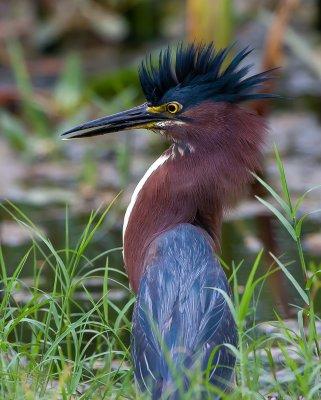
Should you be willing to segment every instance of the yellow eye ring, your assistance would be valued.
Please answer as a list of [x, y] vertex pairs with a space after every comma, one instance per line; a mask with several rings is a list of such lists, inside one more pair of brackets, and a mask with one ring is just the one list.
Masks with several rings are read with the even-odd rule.
[[166, 111], [171, 114], [175, 114], [181, 110], [182, 109], [182, 105], [180, 103], [176, 102], [171, 102], [167, 104], [166, 105]]

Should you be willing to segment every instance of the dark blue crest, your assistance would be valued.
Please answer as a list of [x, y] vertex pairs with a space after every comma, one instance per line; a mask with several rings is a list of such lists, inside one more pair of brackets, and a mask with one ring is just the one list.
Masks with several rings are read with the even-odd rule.
[[173, 55], [169, 47], [159, 53], [157, 66], [152, 60], [151, 55], [143, 61], [139, 70], [139, 75], [142, 88], [148, 102], [156, 106], [171, 101], [177, 101], [185, 106], [191, 106], [206, 100], [221, 101], [234, 103], [249, 100], [276, 97], [275, 95], [260, 92], [263, 83], [271, 78], [270, 70], [247, 77], [252, 65], [240, 66], [241, 62], [247, 57], [252, 50], [246, 48], [240, 51], [230, 59], [231, 47], [217, 51], [212, 43], [205, 45], [179, 45]]

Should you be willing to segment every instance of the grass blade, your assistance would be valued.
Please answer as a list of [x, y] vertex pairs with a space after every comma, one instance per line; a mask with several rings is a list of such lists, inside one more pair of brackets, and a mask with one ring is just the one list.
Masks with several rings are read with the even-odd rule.
[[255, 196], [257, 199], [258, 200], [272, 212], [282, 224], [290, 234], [294, 241], [297, 241], [297, 238], [296, 233], [294, 229], [288, 220], [284, 217], [282, 213], [271, 204], [265, 200], [258, 196]]
[[269, 254], [271, 255], [271, 256], [281, 269], [293, 285], [297, 291], [300, 295], [304, 302], [308, 305], [310, 303], [306, 292], [304, 291], [296, 280], [293, 276], [284, 265], [281, 261], [270, 252]]

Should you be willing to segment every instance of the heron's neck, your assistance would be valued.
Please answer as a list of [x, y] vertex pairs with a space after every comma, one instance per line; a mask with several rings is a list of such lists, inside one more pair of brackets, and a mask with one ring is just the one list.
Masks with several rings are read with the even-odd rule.
[[[141, 275], [144, 270], [144, 257], [149, 246], [158, 235], [180, 223], [189, 223], [201, 227], [209, 233], [217, 248], [219, 244], [222, 216], [224, 209], [233, 203], [240, 195], [250, 178], [249, 170], [255, 170], [258, 166], [259, 147], [261, 143], [257, 140], [260, 136], [259, 132], [254, 132], [249, 125], [242, 120], [238, 126], [234, 122], [233, 129], [236, 133], [232, 141], [224, 139], [224, 135], [230, 136], [229, 125], [224, 132], [221, 127], [211, 127], [212, 132], [202, 132], [208, 143], [175, 143], [157, 160], [153, 163], [137, 186], [134, 192], [125, 216], [123, 236], [124, 242], [124, 258], [132, 288], [137, 291]], [[213, 129], [218, 129], [221, 140], [219, 144], [207, 140], [214, 134]], [[253, 131], [246, 136], [242, 135], [242, 128]]]
[[[124, 241], [126, 231], [128, 224], [130, 218], [134, 207], [138, 207], [145, 203], [145, 198], [140, 195], [142, 190], [145, 186], [148, 179], [153, 175], [155, 171], [163, 165], [171, 156], [165, 152], [162, 156], [157, 159], [147, 170], [142, 178], [137, 185], [131, 197], [131, 199], [126, 211], [124, 219], [123, 228], [123, 239]], [[158, 182], [155, 182], [156, 186]]]

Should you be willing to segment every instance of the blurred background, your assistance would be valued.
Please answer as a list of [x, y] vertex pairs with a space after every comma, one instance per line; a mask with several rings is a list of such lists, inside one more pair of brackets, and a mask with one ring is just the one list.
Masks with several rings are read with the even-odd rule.
[[[69, 211], [71, 240], [78, 240], [91, 210], [104, 209], [121, 190], [120, 196], [110, 210], [90, 249], [92, 257], [106, 250], [121, 246], [121, 233], [124, 211], [134, 187], [149, 165], [168, 146], [162, 138], [143, 131], [135, 131], [87, 140], [61, 141], [59, 133], [81, 122], [125, 109], [143, 101], [137, 74], [138, 64], [147, 53], [181, 41], [212, 41], [220, 48], [236, 41], [236, 49], [249, 45], [255, 49], [250, 56], [254, 71], [281, 66], [277, 79], [268, 89], [284, 97], [271, 103], [246, 105], [267, 117], [271, 130], [266, 146], [263, 177], [276, 188], [279, 184], [272, 143], [277, 144], [284, 162], [291, 192], [294, 198], [321, 182], [321, 0], [189, 0], [183, 1], [157, 0], [9, 0], [1, 0], [0, 7], [0, 201], [10, 200], [32, 219], [58, 248], [64, 246], [66, 203]], [[250, 194], [237, 208], [227, 215], [223, 230], [222, 257], [227, 264], [243, 262], [241, 274], [246, 277], [257, 252], [263, 247], [291, 262], [296, 259], [294, 244], [288, 234], [254, 197], [255, 193], [266, 195], [258, 185], [253, 184]], [[0, 209], [0, 242], [8, 265], [14, 269], [30, 244], [30, 233], [17, 224], [4, 209]], [[275, 274], [263, 288], [264, 295], [257, 312], [258, 318], [264, 320], [273, 316], [273, 309], [277, 308], [284, 316], [291, 317], [291, 308], [288, 303], [295, 302], [294, 295], [281, 274]], [[321, 213], [311, 213], [304, 226], [304, 249], [312, 266], [321, 265]], [[321, 209], [321, 189], [307, 194], [303, 207], [303, 213]], [[16, 301], [25, 302], [32, 272], [26, 264], [23, 275], [24, 286], [16, 293]], [[109, 292], [115, 301], [126, 302], [127, 291], [116, 287]], [[110, 266], [123, 270], [121, 250], [112, 253]], [[101, 296], [101, 281], [93, 278], [88, 284], [92, 293]], [[50, 289], [50, 268], [40, 284]], [[86, 296], [80, 291], [75, 293], [75, 300], [86, 303]], [[300, 280], [300, 270], [295, 261], [291, 267], [294, 275]], [[271, 261], [266, 257], [266, 268]]]

